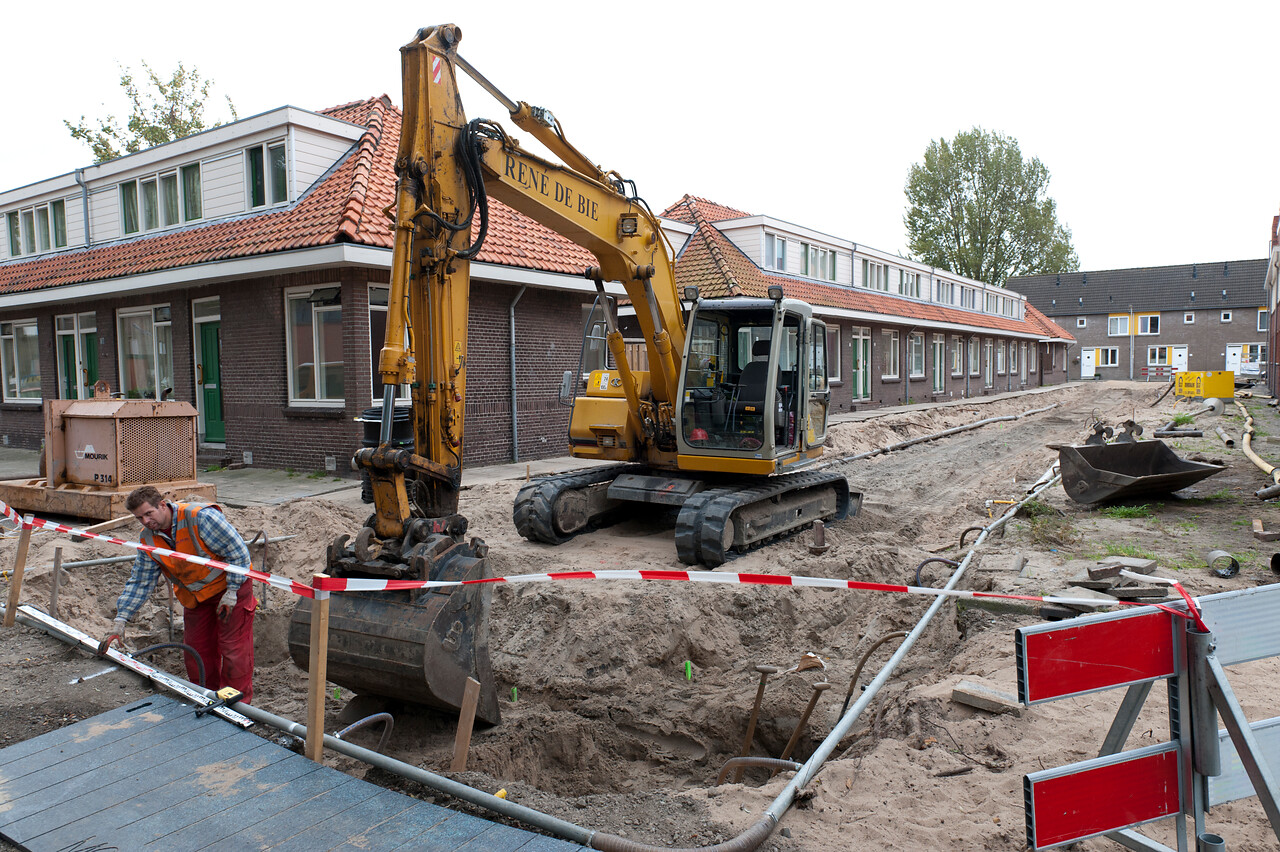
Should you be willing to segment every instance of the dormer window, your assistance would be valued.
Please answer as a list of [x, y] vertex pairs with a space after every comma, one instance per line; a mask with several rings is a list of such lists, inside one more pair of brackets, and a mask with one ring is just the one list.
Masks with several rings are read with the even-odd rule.
[[128, 235], [170, 227], [202, 218], [201, 176], [200, 165], [196, 163], [175, 170], [120, 183], [121, 217], [124, 235]]
[[67, 230], [64, 200], [58, 200], [46, 204], [11, 212], [6, 215], [6, 225], [9, 255], [13, 257], [46, 252], [54, 249], [67, 247]]
[[245, 154], [246, 184], [250, 209], [281, 204], [288, 202], [287, 163], [285, 143], [281, 141], [247, 148]]

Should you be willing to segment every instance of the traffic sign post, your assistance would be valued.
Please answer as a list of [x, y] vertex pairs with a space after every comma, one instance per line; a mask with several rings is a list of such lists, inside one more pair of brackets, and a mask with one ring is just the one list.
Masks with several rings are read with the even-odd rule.
[[[1272, 765], [1280, 765], [1280, 717], [1249, 725], [1222, 667], [1280, 655], [1280, 626], [1271, 614], [1280, 603], [1280, 584], [1204, 597], [1197, 601], [1206, 632], [1185, 615], [1186, 604], [1093, 616], [1016, 630], [1019, 699], [1027, 706], [1102, 690], [1127, 687], [1127, 691], [1097, 758], [1024, 776], [1027, 840], [1031, 849], [1046, 849], [1104, 834], [1129, 849], [1174, 851], [1133, 830], [1135, 826], [1171, 817], [1176, 820], [1178, 852], [1188, 852], [1187, 816], [1192, 817], [1198, 848], [1221, 848], [1222, 839], [1205, 831], [1204, 818], [1209, 806], [1257, 795], [1278, 840], [1280, 836], [1280, 809]], [[1122, 750], [1154, 683], [1167, 682], [1170, 741], [1129, 751]], [[1216, 725], [1219, 714], [1227, 727], [1221, 732]]]

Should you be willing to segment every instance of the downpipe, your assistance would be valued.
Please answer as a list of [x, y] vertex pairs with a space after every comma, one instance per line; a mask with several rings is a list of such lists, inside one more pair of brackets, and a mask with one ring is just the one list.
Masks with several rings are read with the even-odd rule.
[[512, 460], [514, 464], [519, 461], [517, 384], [516, 377], [516, 340], [515, 309], [528, 287], [524, 284], [509, 305], [508, 310], [510, 348], [509, 356], [510, 364], [510, 395], [511, 417]]

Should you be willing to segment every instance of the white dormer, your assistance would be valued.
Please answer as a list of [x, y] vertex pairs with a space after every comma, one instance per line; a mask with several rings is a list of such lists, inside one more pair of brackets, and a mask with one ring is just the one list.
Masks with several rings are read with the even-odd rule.
[[21, 258], [136, 237], [156, 235], [170, 229], [287, 206], [297, 200], [344, 156], [366, 128], [324, 115], [286, 106], [113, 160], [0, 193], [0, 218], [5, 230], [0, 242], [0, 261]]

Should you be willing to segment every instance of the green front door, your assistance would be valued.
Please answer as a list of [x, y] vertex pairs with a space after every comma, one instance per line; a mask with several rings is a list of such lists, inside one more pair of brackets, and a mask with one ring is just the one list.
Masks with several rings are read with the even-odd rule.
[[220, 321], [201, 323], [199, 333], [201, 358], [197, 376], [198, 390], [202, 403], [204, 427], [204, 441], [214, 443], [225, 442], [225, 426], [222, 409], [222, 396], [220, 382]]
[[852, 339], [853, 359], [852, 365], [854, 378], [853, 395], [854, 400], [870, 399], [870, 394], [871, 343], [868, 329], [857, 329], [857, 335]]

